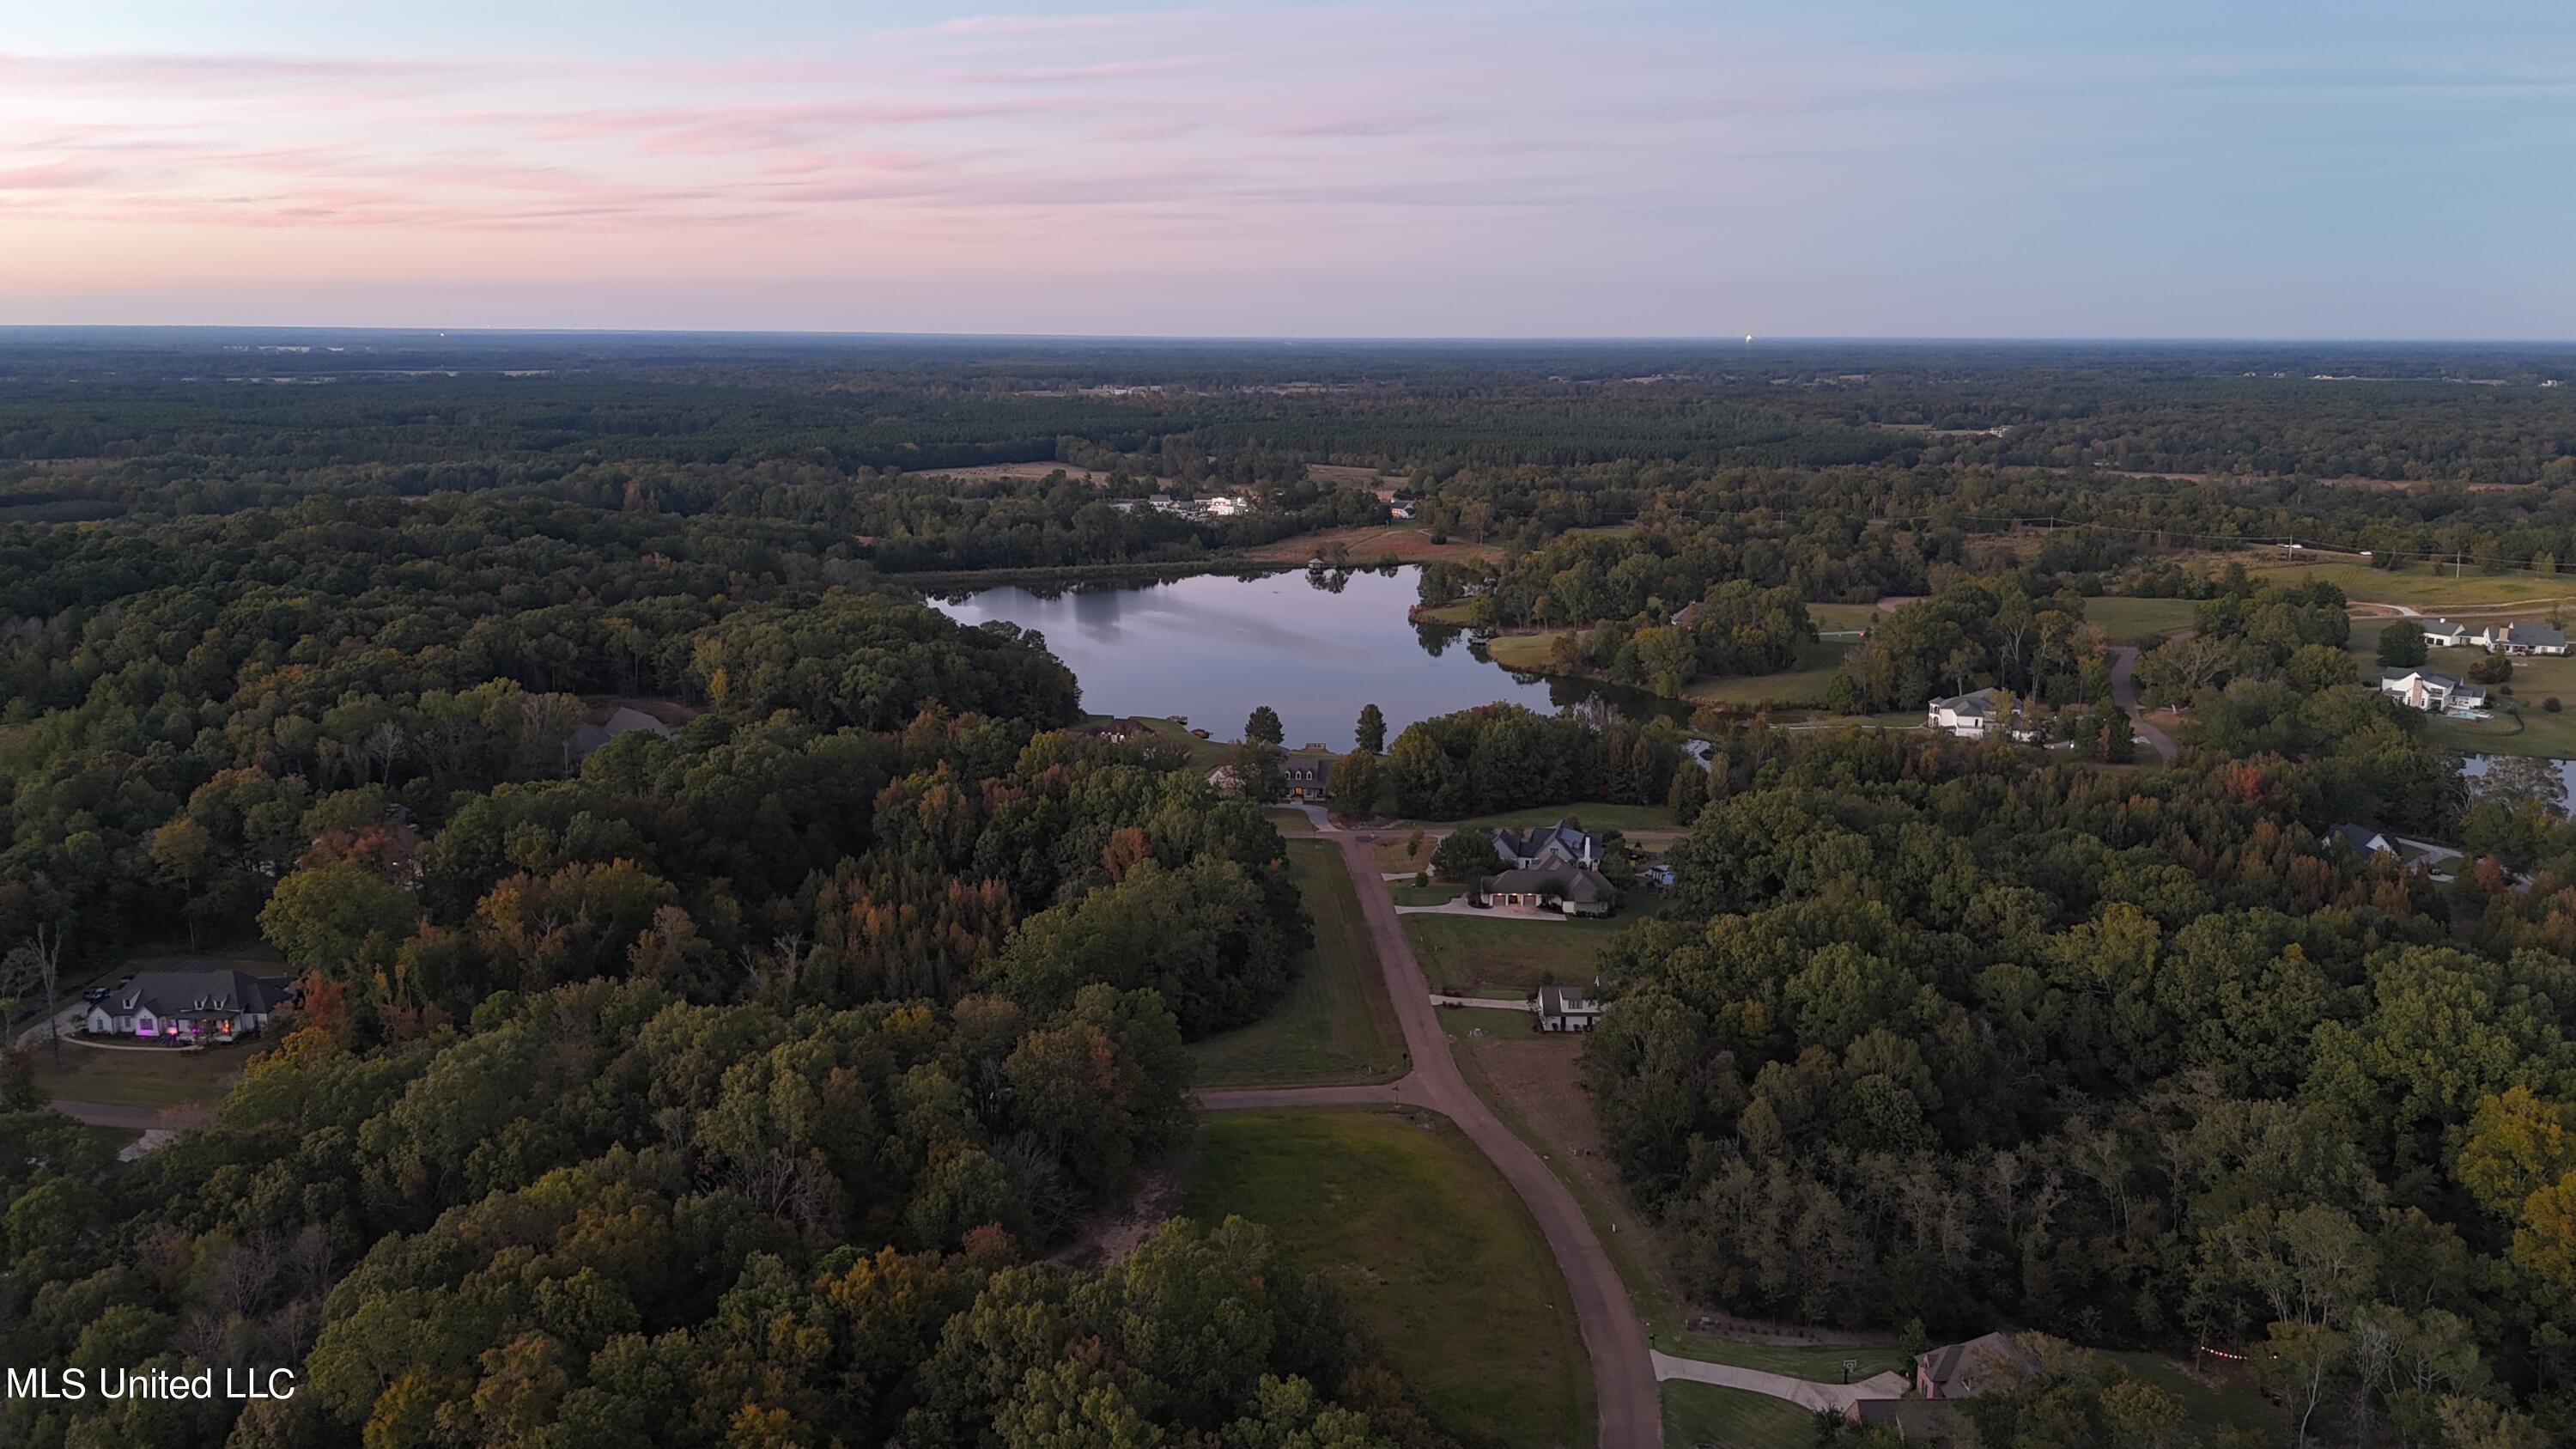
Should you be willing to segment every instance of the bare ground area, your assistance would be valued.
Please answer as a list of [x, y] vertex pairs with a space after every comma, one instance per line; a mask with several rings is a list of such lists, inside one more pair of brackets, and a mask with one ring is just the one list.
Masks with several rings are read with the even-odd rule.
[[1050, 1261], [1081, 1269], [1093, 1269], [1121, 1260], [1179, 1210], [1196, 1179], [1199, 1159], [1197, 1136], [1172, 1159], [1138, 1171], [1135, 1190], [1129, 1202], [1118, 1208], [1095, 1210], [1078, 1221], [1072, 1239], [1050, 1256]]
[[1258, 561], [1301, 564], [1320, 555], [1335, 542], [1341, 544], [1354, 565], [1372, 564], [1389, 553], [1404, 561], [1500, 557], [1501, 550], [1495, 546], [1454, 541], [1434, 545], [1426, 531], [1411, 525], [1390, 524], [1325, 530], [1283, 539], [1248, 552], [1245, 556]]

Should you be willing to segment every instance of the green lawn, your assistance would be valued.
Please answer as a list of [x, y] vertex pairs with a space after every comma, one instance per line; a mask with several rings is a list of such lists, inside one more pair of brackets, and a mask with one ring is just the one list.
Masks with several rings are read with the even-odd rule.
[[[1670, 811], [1665, 806], [1585, 802], [1534, 807], [1476, 816], [1452, 822], [1427, 822], [1456, 828], [1521, 829], [1554, 824], [1570, 816], [1590, 829], [1647, 830], [1672, 830], [1676, 828]], [[1409, 831], [1382, 833], [1379, 838], [1400, 843], [1408, 837]]]
[[1771, 674], [1699, 678], [1685, 688], [1685, 698], [1694, 703], [1729, 705], [1740, 708], [1777, 707], [1794, 709], [1822, 704], [1828, 683], [1841, 671], [1844, 659], [1856, 643], [1847, 639], [1825, 639], [1803, 646], [1796, 669]]
[[2199, 604], [2193, 600], [2116, 596], [2084, 599], [2085, 620], [2100, 626], [2114, 643], [2152, 644], [2168, 632], [2192, 626]]
[[[2490, 687], [2495, 717], [2481, 721], [2432, 716], [2425, 721], [2425, 737], [2435, 744], [2468, 752], [2551, 757], [2576, 757], [2576, 657], [2517, 657], [2507, 696]], [[2378, 624], [2374, 621], [2356, 621], [2349, 649], [2359, 682], [2375, 685], [2381, 674], [2376, 655]], [[2438, 649], [2431, 650], [2425, 668], [2458, 675], [2480, 656], [2474, 649]], [[2558, 697], [2567, 708], [2555, 714], [2542, 707], [2546, 698]]]
[[1551, 978], [1560, 985], [1588, 982], [1596, 975], [1595, 958], [1602, 946], [1643, 915], [1631, 910], [1605, 919], [1532, 920], [1463, 915], [1409, 915], [1403, 918], [1404, 929], [1433, 991], [1471, 995], [1519, 995]]
[[174, 1049], [114, 1050], [67, 1044], [37, 1049], [35, 1077], [39, 1091], [49, 1097], [111, 1106], [153, 1108], [200, 1105], [211, 1108], [230, 1089], [250, 1057], [275, 1042], [274, 1035], [246, 1043], [189, 1051]]
[[1662, 1383], [1664, 1443], [1670, 1449], [1808, 1449], [1817, 1443], [1818, 1413], [1783, 1400], [1717, 1385], [1678, 1380]]
[[[1229, 741], [1199, 739], [1189, 733], [1189, 727], [1166, 717], [1126, 716], [1150, 727], [1156, 732], [1155, 741], [1176, 740], [1189, 746], [1191, 766], [1202, 770], [1211, 769], [1230, 760], [1235, 746]], [[1085, 722], [1098, 723], [1120, 716], [1086, 713]], [[1216, 728], [1202, 721], [1199, 727]]]
[[1312, 822], [1302, 811], [1280, 806], [1273, 806], [1264, 808], [1263, 815], [1280, 833], [1288, 835], [1311, 835], [1315, 833]]
[[1465, 891], [1464, 884], [1435, 882], [1430, 886], [1419, 886], [1389, 881], [1388, 888], [1396, 903], [1405, 906], [1438, 905], [1454, 900]]
[[1400, 1374], [1443, 1426], [1467, 1442], [1521, 1449], [1592, 1445], [1597, 1430], [1588, 1363], [1563, 1282], [1532, 1220], [1499, 1172], [1445, 1119], [1425, 1113], [1313, 1110], [1215, 1113], [1203, 1119], [1200, 1175], [1185, 1210], [1203, 1222], [1236, 1214], [1267, 1225], [1295, 1261], [1334, 1280]]
[[1485, 651], [1492, 662], [1506, 668], [1526, 673], [1546, 673], [1555, 671], [1552, 650], [1556, 642], [1567, 630], [1497, 635], [1484, 642]]
[[1465, 1039], [1472, 1031], [1482, 1031], [1491, 1036], [1528, 1037], [1536, 1035], [1529, 1012], [1497, 1008], [1473, 1007], [1443, 1007], [1438, 1010], [1438, 1019], [1446, 1035], [1454, 1039]]
[[1739, 1340], [1681, 1331], [1665, 1335], [1658, 1346], [1677, 1355], [1828, 1383], [1845, 1383], [1844, 1359], [1857, 1360], [1848, 1380], [1856, 1382], [1889, 1370], [1910, 1371], [1910, 1359], [1895, 1345], [1788, 1345]]
[[1405, 1059], [1401, 1035], [1387, 998], [1383, 974], [1371, 949], [1359, 902], [1336, 845], [1302, 840], [1288, 844], [1290, 867], [1315, 926], [1316, 939], [1284, 1001], [1262, 1020], [1193, 1045], [1196, 1084], [1205, 1087], [1277, 1086], [1388, 1081], [1402, 1074]]

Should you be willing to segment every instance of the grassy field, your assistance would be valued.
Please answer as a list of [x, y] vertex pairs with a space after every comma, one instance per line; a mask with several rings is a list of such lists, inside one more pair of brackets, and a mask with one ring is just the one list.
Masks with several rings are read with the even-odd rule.
[[2417, 566], [2385, 571], [2358, 562], [2304, 563], [2288, 559], [2260, 560], [2250, 557], [2245, 560], [2250, 573], [2275, 577], [2287, 582], [2313, 578], [2336, 583], [2352, 600], [2398, 603], [2438, 613], [2446, 609], [2498, 609], [2556, 599], [2576, 598], [2576, 577], [2520, 574], [2484, 574], [2465, 570], [2455, 579], [2450, 569]]
[[[1233, 743], [1214, 740], [1202, 740], [1190, 735], [1188, 726], [1165, 717], [1127, 716], [1153, 729], [1158, 740], [1177, 740], [1189, 746], [1191, 766], [1202, 770], [1211, 769], [1230, 760], [1234, 747]], [[1099, 723], [1118, 716], [1098, 714], [1086, 714], [1086, 723]]]
[[1693, 703], [1726, 705], [1741, 708], [1775, 707], [1788, 708], [1810, 707], [1821, 703], [1830, 680], [1841, 670], [1845, 657], [1855, 645], [1851, 640], [1825, 638], [1802, 648], [1797, 669], [1772, 674], [1696, 679], [1684, 691], [1685, 698]]
[[1418, 851], [1408, 849], [1413, 831], [1409, 828], [1376, 833], [1370, 845], [1382, 871], [1418, 871], [1427, 868], [1437, 841], [1426, 834]]
[[1819, 630], [1874, 629], [1886, 616], [1873, 604], [1810, 603], [1805, 606], [1809, 617]]
[[1389, 892], [1397, 904], [1403, 906], [1440, 905], [1456, 899], [1466, 891], [1463, 884], [1435, 881], [1431, 886], [1418, 886], [1397, 882], [1388, 882]]
[[1807, 1449], [1817, 1443], [1818, 1413], [1783, 1400], [1716, 1385], [1677, 1380], [1661, 1384], [1666, 1449]]
[[1480, 1031], [1489, 1036], [1527, 1038], [1536, 1036], [1529, 1012], [1497, 1008], [1473, 1007], [1442, 1007], [1437, 1014], [1445, 1035], [1455, 1040], [1466, 1040], [1471, 1033]]
[[[1669, 810], [1661, 805], [1640, 805], [1597, 802], [1581, 802], [1569, 804], [1535, 807], [1471, 817], [1454, 822], [1431, 822], [1461, 828], [1520, 829], [1553, 824], [1571, 816], [1590, 829], [1647, 830], [1672, 830], [1676, 828]], [[1398, 832], [1392, 837], [1400, 843], [1406, 836]]]
[[2099, 625], [2114, 643], [2152, 644], [2167, 633], [2193, 625], [2199, 605], [2192, 600], [2106, 596], [2084, 600], [2086, 621]]
[[1288, 845], [1291, 870], [1315, 925], [1316, 940], [1285, 1000], [1262, 1020], [1193, 1045], [1196, 1084], [1205, 1087], [1276, 1086], [1387, 1081], [1404, 1070], [1403, 1042], [1386, 995], [1384, 978], [1369, 943], [1359, 901], [1336, 846], [1322, 842], [1296, 841]]
[[1556, 922], [1492, 918], [1464, 915], [1410, 915], [1403, 918], [1404, 929], [1433, 991], [1473, 995], [1519, 995], [1551, 978], [1561, 984], [1589, 982], [1596, 973], [1594, 961], [1599, 950], [1641, 915], [1627, 912], [1600, 920], [1569, 919]]
[[1265, 818], [1284, 835], [1313, 835], [1315, 831], [1311, 819], [1299, 810], [1279, 806], [1267, 807], [1263, 812]]
[[36, 1054], [36, 1080], [39, 1091], [49, 1097], [119, 1107], [160, 1108], [178, 1106], [213, 1106], [238, 1079], [247, 1060], [275, 1041], [272, 1036], [250, 1043], [188, 1051], [175, 1049], [111, 1050], [64, 1044], [59, 1051], [41, 1047]]
[[1186, 1210], [1204, 1222], [1235, 1214], [1266, 1224], [1298, 1263], [1331, 1277], [1439, 1422], [1467, 1442], [1531, 1449], [1594, 1444], [1596, 1427], [1588, 1364], [1562, 1280], [1533, 1222], [1497, 1171], [1444, 1118], [1390, 1112], [1311, 1111], [1211, 1113], [1202, 1126], [1201, 1171]]

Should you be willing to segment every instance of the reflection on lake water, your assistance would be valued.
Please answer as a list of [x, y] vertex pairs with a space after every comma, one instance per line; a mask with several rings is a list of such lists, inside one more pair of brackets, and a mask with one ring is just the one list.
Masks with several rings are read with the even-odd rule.
[[1674, 703], [1591, 682], [1518, 674], [1484, 660], [1455, 627], [1408, 623], [1407, 610], [1418, 598], [1415, 566], [1389, 570], [1281, 573], [1249, 578], [1209, 575], [1141, 585], [1086, 585], [1061, 589], [991, 588], [929, 601], [963, 623], [1005, 620], [1037, 631], [1080, 680], [1084, 708], [1100, 714], [1182, 716], [1221, 739], [1237, 737], [1252, 707], [1268, 703], [1280, 713], [1290, 747], [1310, 742], [1347, 750], [1360, 707], [1374, 701], [1387, 717], [1390, 738], [1412, 721], [1501, 699], [1543, 711], [1596, 699], [1632, 716], [1680, 713]]

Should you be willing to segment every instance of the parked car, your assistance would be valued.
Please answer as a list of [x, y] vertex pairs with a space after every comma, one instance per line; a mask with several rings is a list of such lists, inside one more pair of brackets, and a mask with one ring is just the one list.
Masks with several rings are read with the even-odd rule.
[[110, 994], [110, 988], [103, 985], [94, 985], [83, 991], [82, 996], [84, 1001], [94, 1004], [106, 1000]]

